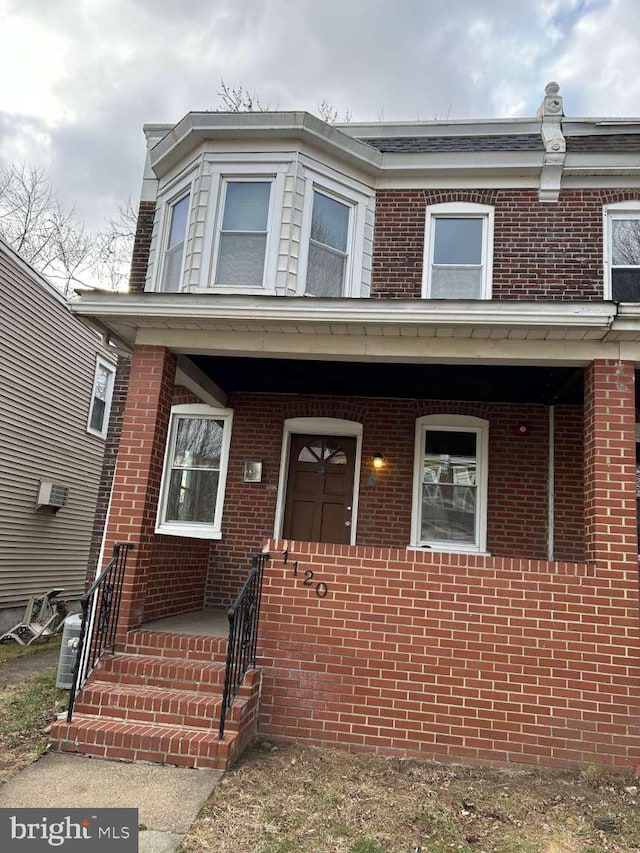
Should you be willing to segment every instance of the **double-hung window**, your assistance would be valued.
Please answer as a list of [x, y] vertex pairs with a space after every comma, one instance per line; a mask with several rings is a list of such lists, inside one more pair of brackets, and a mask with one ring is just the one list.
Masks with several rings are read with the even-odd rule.
[[487, 459], [488, 451], [488, 422], [474, 417], [437, 415], [421, 418], [417, 421], [412, 532], [412, 546], [429, 547], [437, 550], [484, 551], [486, 547]]
[[220, 538], [232, 415], [229, 409], [216, 409], [203, 405], [181, 405], [172, 408], [156, 532], [202, 538]]
[[318, 190], [314, 190], [306, 274], [306, 293], [316, 296], [339, 297], [345, 295], [345, 285], [349, 262], [349, 254], [351, 206]]
[[423, 285], [423, 297], [433, 299], [488, 299], [491, 295], [492, 250], [493, 240], [493, 208], [485, 205], [467, 203], [436, 204], [427, 208], [425, 239]]
[[163, 265], [161, 289], [166, 292], [178, 292], [180, 288], [185, 250], [190, 194], [187, 193], [169, 205], [167, 230]]
[[607, 278], [605, 289], [606, 296], [617, 302], [640, 302], [640, 202], [625, 202], [609, 205], [605, 210], [605, 270]]
[[96, 365], [87, 425], [87, 432], [104, 439], [107, 433], [115, 375], [115, 368], [114, 364], [97, 355]]
[[219, 218], [217, 260], [214, 284], [219, 285], [242, 285], [252, 287], [258, 287], [264, 284], [270, 204], [273, 180], [243, 180], [230, 178], [224, 180], [223, 185], [221, 214]]

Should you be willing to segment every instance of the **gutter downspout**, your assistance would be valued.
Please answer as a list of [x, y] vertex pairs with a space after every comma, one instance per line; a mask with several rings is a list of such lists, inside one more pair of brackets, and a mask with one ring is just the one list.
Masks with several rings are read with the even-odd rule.
[[549, 405], [548, 428], [548, 529], [547, 560], [552, 561], [554, 557], [555, 494], [555, 405]]

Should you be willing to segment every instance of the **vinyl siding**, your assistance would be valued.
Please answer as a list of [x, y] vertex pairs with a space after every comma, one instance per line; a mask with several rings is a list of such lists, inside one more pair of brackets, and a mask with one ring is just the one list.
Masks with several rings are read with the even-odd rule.
[[[113, 360], [95, 333], [86, 327], [0, 244], [0, 607], [23, 604], [31, 595], [39, 594], [53, 586], [63, 586], [67, 598], [77, 598], [82, 594], [105, 441], [85, 432], [98, 353]], [[68, 503], [55, 514], [35, 509], [40, 480], [50, 480], [69, 487]]]

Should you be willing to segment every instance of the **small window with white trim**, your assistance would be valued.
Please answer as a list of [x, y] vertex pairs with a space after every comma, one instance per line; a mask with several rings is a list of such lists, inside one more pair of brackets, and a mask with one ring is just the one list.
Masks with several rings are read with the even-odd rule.
[[214, 280], [215, 285], [239, 285], [258, 288], [264, 283], [269, 225], [269, 214], [273, 180], [237, 179], [225, 178], [222, 185], [222, 203], [218, 226], [216, 270]]
[[478, 418], [462, 416], [427, 416], [417, 420], [412, 531], [412, 545], [440, 550], [473, 551], [484, 551], [486, 547], [487, 461], [488, 451], [488, 422]]
[[190, 193], [187, 193], [169, 205], [167, 231], [163, 265], [161, 289], [165, 292], [178, 292], [180, 289], [183, 267], [190, 198]]
[[611, 204], [605, 208], [605, 273], [606, 277], [605, 288], [605, 297], [617, 302], [640, 302], [640, 201]]
[[87, 431], [91, 434], [104, 439], [107, 434], [115, 376], [115, 365], [97, 355], [92, 393], [87, 424]]
[[221, 538], [221, 526], [230, 440], [232, 413], [230, 409], [220, 409], [198, 404], [172, 407], [156, 531], [160, 533], [201, 538]]
[[423, 297], [433, 299], [489, 299], [491, 295], [492, 256], [493, 246], [493, 208], [486, 205], [467, 203], [445, 203], [427, 207], [426, 218], [423, 287]]

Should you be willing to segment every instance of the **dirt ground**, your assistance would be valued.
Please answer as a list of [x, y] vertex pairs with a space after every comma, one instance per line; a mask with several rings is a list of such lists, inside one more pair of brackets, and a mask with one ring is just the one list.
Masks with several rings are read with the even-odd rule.
[[595, 765], [580, 773], [539, 770], [500, 770], [450, 766], [375, 756], [356, 756], [340, 751], [262, 741], [222, 780], [184, 841], [183, 850], [189, 853], [237, 853], [245, 850], [254, 853], [439, 853], [458, 850], [484, 853], [633, 853], [640, 850], [640, 813], [636, 778], [614, 777]]
[[14, 644], [0, 645], [0, 785], [37, 759], [46, 749], [50, 724], [66, 702], [66, 693], [57, 689], [55, 683], [60, 644], [59, 636], [46, 644], [23, 647]]

